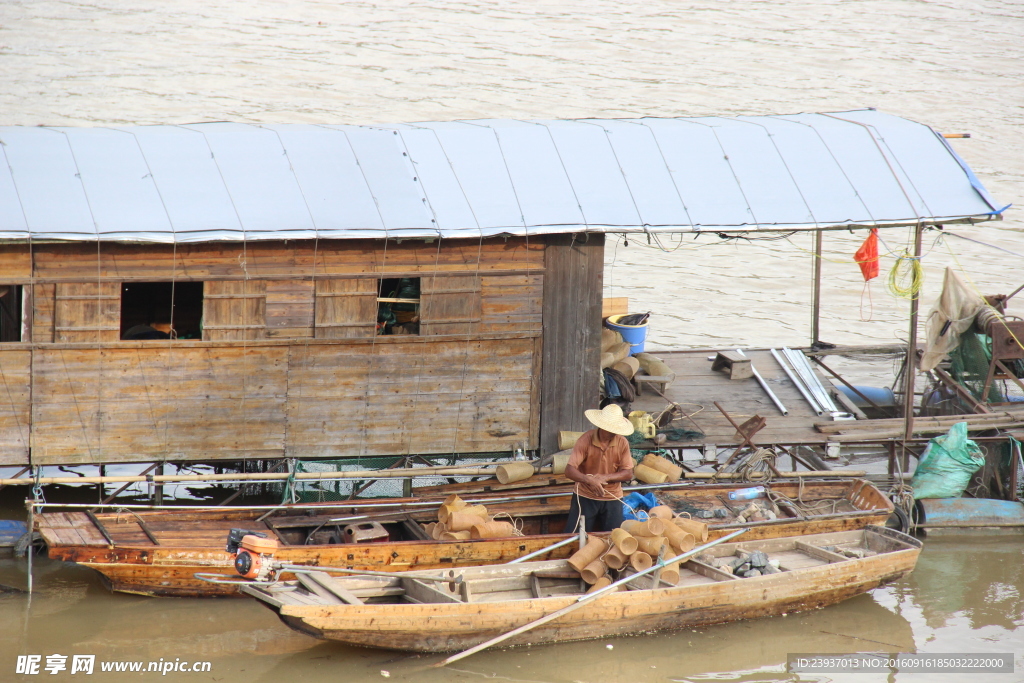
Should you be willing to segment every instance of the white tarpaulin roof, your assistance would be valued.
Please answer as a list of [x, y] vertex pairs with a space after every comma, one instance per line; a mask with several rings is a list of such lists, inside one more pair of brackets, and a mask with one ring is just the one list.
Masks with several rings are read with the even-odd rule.
[[229, 123], [85, 128], [0, 126], [0, 240], [40, 239], [181, 242], [254, 239], [438, 237], [589, 231], [652, 232], [803, 230], [829, 227], [902, 225], [990, 219], [999, 212], [981, 185], [941, 136], [926, 126], [870, 109], [842, 113], [724, 118], [541, 120], [485, 120], [369, 126], [341, 125], [260, 125]]

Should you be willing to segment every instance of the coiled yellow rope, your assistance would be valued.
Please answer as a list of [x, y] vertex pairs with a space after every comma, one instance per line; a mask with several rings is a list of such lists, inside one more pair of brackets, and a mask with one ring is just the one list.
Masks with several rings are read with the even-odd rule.
[[912, 256], [909, 251], [905, 251], [897, 259], [888, 275], [887, 288], [892, 295], [899, 298], [910, 299], [916, 299], [924, 285], [924, 273], [920, 258]]

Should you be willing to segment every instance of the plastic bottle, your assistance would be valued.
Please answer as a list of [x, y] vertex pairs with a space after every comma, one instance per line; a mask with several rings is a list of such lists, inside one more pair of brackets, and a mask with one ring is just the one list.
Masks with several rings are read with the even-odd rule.
[[763, 496], [765, 493], [765, 486], [755, 486], [757, 487], [752, 487], [733, 491], [728, 494], [728, 498], [731, 500], [745, 500], [754, 499]]

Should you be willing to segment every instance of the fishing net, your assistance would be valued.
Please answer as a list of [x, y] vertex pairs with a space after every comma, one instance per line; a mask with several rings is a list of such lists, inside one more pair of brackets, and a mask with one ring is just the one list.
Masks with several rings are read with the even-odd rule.
[[[991, 361], [991, 340], [988, 336], [975, 333], [966, 333], [961, 337], [959, 345], [949, 353], [950, 359], [950, 374], [959, 383], [970, 391], [977, 399], [993, 403], [1022, 400], [1022, 393], [1016, 384], [1005, 380], [994, 380], [989, 388], [988, 395], [983, 397], [984, 386]], [[1019, 377], [1024, 375], [1024, 364], [1019, 361], [1003, 361], [1011, 371]]]

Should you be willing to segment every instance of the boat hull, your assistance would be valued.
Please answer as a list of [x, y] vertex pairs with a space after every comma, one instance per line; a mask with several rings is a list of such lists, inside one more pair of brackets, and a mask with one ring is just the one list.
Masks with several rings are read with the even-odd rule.
[[[234, 512], [228, 513], [140, 513], [161, 541], [159, 546], [144, 540], [133, 515], [121, 515], [116, 523], [101, 515], [116, 543], [112, 546], [100, 540], [88, 544], [69, 542], [64, 535], [70, 531], [56, 525], [71, 518], [58, 512], [37, 517], [51, 559], [78, 563], [100, 573], [106, 586], [113, 591], [159, 597], [239, 597], [236, 587], [195, 579], [195, 573], [217, 574], [236, 579], [232, 555], [222, 550], [229, 528], [248, 526], [259, 513]], [[283, 545], [275, 558], [288, 563], [317, 566], [335, 566], [378, 571], [399, 571], [459, 567], [503, 563], [566, 539], [566, 534], [532, 534], [520, 537], [459, 542], [421, 541], [394, 541], [375, 543], [319, 545]], [[753, 523], [744, 538], [750, 540], [856, 530], [869, 525], [884, 525], [893, 507], [878, 489], [860, 481], [847, 480], [806, 485], [824, 491], [830, 488], [859, 509], [855, 512]], [[694, 485], [692, 493], [716, 499], [736, 485]], [[713, 540], [736, 528], [737, 524], [711, 525], [708, 540]], [[564, 559], [572, 553], [571, 545], [550, 553], [539, 559]], [[797, 492], [797, 484], [776, 485], [780, 490]], [[533, 503], [530, 508], [519, 507], [529, 513], [543, 507]], [[552, 506], [553, 512], [561, 512], [561, 504]], [[515, 504], [505, 506], [516, 515]], [[169, 527], [181, 527], [172, 532], [163, 530]]]
[[[504, 646], [553, 643], [683, 629], [748, 619], [776, 616], [832, 605], [899, 579], [913, 570], [920, 552], [920, 546], [872, 557], [742, 580], [650, 590], [613, 592], [546, 624], [504, 641]], [[346, 605], [342, 606], [286, 605], [277, 609], [281, 620], [292, 628], [315, 637], [363, 647], [430, 653], [446, 652], [467, 649], [568, 606], [577, 599], [573, 596], [495, 602], [436, 604]]]

